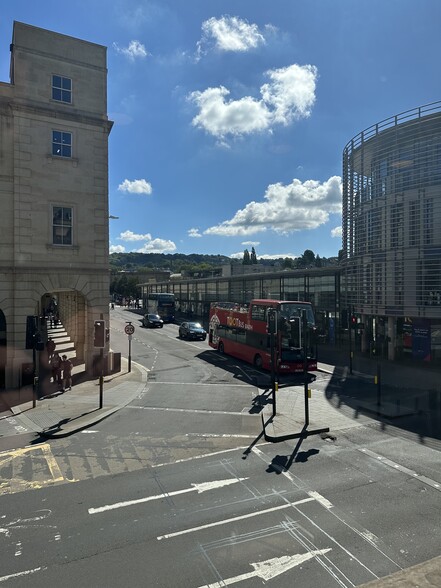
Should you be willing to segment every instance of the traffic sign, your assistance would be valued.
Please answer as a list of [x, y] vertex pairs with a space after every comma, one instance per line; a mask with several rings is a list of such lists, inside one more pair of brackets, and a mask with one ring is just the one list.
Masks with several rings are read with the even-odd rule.
[[125, 333], [128, 335], [133, 335], [135, 331], [135, 329], [134, 325], [130, 324], [127, 324], [124, 329]]

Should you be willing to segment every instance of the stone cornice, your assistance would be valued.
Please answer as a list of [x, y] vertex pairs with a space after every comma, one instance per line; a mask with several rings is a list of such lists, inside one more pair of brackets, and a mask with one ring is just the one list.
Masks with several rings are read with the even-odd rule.
[[68, 109], [61, 111], [58, 109], [49, 108], [38, 104], [33, 103], [21, 104], [15, 100], [9, 103], [12, 112], [21, 112], [33, 115], [73, 122], [80, 124], [95, 126], [103, 126], [109, 134], [114, 122], [103, 118], [89, 116], [77, 111], [69, 111]]

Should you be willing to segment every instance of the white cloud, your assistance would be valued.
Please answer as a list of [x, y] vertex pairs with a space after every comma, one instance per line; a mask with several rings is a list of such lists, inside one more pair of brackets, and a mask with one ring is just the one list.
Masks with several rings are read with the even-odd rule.
[[265, 39], [259, 28], [256, 24], [250, 24], [245, 20], [227, 15], [220, 18], [213, 17], [203, 22], [202, 27], [202, 37], [198, 44], [198, 55], [206, 53], [208, 48], [213, 45], [219, 51], [244, 52], [254, 49], [261, 45], [265, 44]]
[[317, 68], [312, 65], [301, 66], [294, 64], [288, 67], [266, 72], [271, 81], [261, 87], [261, 92], [263, 100], [268, 107], [273, 109], [273, 119], [275, 123], [288, 124], [293, 120], [310, 116], [312, 107], [315, 101], [315, 91], [317, 75]]
[[301, 66], [294, 64], [288, 67], [266, 72], [270, 80], [260, 88], [261, 99], [257, 99], [248, 95], [237, 100], [226, 100], [230, 93], [228, 89], [222, 86], [193, 92], [187, 98], [199, 108], [199, 114], [192, 119], [193, 126], [203, 129], [212, 135], [222, 139], [227, 135], [238, 136], [261, 131], [271, 131], [276, 124], [289, 125], [295, 120], [310, 116], [312, 107], [315, 101], [315, 93], [317, 74], [316, 66], [310, 65]]
[[257, 101], [251, 97], [245, 97], [238, 100], [226, 102], [225, 98], [229, 95], [229, 91], [223, 86], [216, 88], [209, 88], [202, 92], [193, 92], [189, 97], [199, 108], [199, 114], [193, 118], [192, 124], [207, 131], [214, 136], [222, 138], [226, 135], [241, 135], [268, 129], [270, 125], [270, 113], [262, 101]]
[[342, 236], [342, 228], [340, 225], [339, 227], [335, 227], [335, 228], [331, 230], [331, 237], [341, 238]]
[[157, 238], [146, 242], [142, 248], [136, 250], [136, 252], [141, 253], [167, 253], [172, 252], [176, 250], [176, 246], [173, 241], [161, 239]]
[[145, 46], [137, 40], [132, 40], [127, 47], [121, 47], [115, 42], [113, 43], [113, 47], [117, 52], [126, 56], [131, 60], [138, 58], [142, 58], [143, 59], [150, 55], [145, 48]]
[[253, 246], [255, 247], [261, 244], [260, 243], [259, 241], [245, 241], [241, 243], [241, 244], [245, 246]]
[[118, 190], [120, 191], [137, 194], [145, 194], [150, 195], [152, 192], [152, 188], [151, 184], [144, 179], [135, 180], [131, 181], [131, 180], [126, 179], [118, 186]]
[[194, 238], [199, 238], [203, 236], [200, 233], [198, 228], [192, 228], [188, 230], [188, 236]]
[[327, 222], [330, 214], [341, 212], [341, 177], [333, 176], [323, 183], [313, 180], [302, 182], [296, 178], [288, 186], [280, 183], [269, 185], [264, 196], [264, 202], [251, 202], [241, 210], [237, 211], [233, 218], [205, 230], [204, 234], [228, 236], [245, 236], [269, 230], [287, 234], [295, 231], [315, 229]]
[[125, 253], [125, 247], [120, 245], [111, 245], [109, 248], [109, 253]]
[[[137, 234], [128, 230], [121, 233], [118, 239], [129, 243], [145, 241], [142, 247], [138, 249], [130, 249], [133, 251], [143, 253], [166, 253], [176, 251], [176, 246], [173, 241], [164, 239], [157, 238], [153, 239], [150, 233], [142, 234]], [[121, 248], [117, 252], [125, 252], [126, 248], [122, 246], [113, 246], [116, 251], [112, 251], [112, 246], [110, 249], [111, 252], [116, 252], [117, 247]]]
[[138, 241], [151, 240], [151, 236], [149, 233], [145, 234], [136, 234], [131, 231], [127, 230], [128, 231], [122, 232], [118, 238], [119, 240], [128, 241]]

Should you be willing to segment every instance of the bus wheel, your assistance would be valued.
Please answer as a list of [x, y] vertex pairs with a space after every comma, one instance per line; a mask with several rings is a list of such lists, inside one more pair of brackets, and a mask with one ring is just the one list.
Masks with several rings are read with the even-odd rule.
[[224, 345], [221, 341], [218, 346], [218, 350], [220, 354], [224, 354]]
[[263, 363], [261, 356], [257, 354], [254, 358], [254, 366], [258, 369], [262, 369]]

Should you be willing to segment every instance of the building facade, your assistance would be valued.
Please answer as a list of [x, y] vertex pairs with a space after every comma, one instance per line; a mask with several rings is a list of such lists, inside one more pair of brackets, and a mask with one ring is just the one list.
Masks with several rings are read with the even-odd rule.
[[276, 271], [226, 277], [194, 279], [141, 284], [143, 301], [152, 292], [169, 292], [175, 295], [178, 316], [195, 316], [208, 319], [211, 302], [234, 302], [245, 306], [253, 299], [265, 298], [269, 299], [307, 301], [311, 302], [315, 308], [316, 321], [321, 333], [326, 334], [327, 339], [332, 342], [336, 341], [342, 313], [340, 299], [340, 269], [336, 267], [302, 270]]
[[364, 348], [371, 339], [383, 339], [387, 345], [389, 356], [392, 360], [398, 350], [429, 361], [440, 356], [441, 348], [441, 102], [436, 102], [394, 116], [378, 123], [356, 135], [346, 146], [343, 153], [343, 250], [345, 271], [343, 285], [343, 303], [359, 316], [364, 327], [362, 340]]
[[26, 325], [28, 316], [42, 317], [49, 301], [56, 301], [60, 319], [75, 345], [78, 360], [85, 363], [86, 370], [90, 370], [97, 350], [93, 348], [94, 319], [108, 319], [109, 282], [108, 247], [108, 140], [112, 125], [107, 116], [107, 71], [105, 47], [21, 23], [15, 21], [11, 47], [10, 83], [0, 83], [0, 199], [2, 206], [0, 221], [0, 388], [20, 386], [22, 365], [32, 359], [32, 350], [26, 349]]
[[354, 327], [352, 338], [355, 348], [394, 360], [399, 357], [441, 363], [441, 102], [435, 102], [391, 117], [364, 130], [348, 142], [343, 152], [343, 188], [342, 251], [339, 267], [278, 272], [258, 275], [183, 281], [145, 286], [144, 296], [148, 291], [172, 291], [184, 313], [192, 312], [204, 318], [212, 301], [230, 301], [246, 304], [253, 298], [268, 298], [311, 301], [314, 305], [318, 326], [328, 341], [347, 341], [350, 324]]

